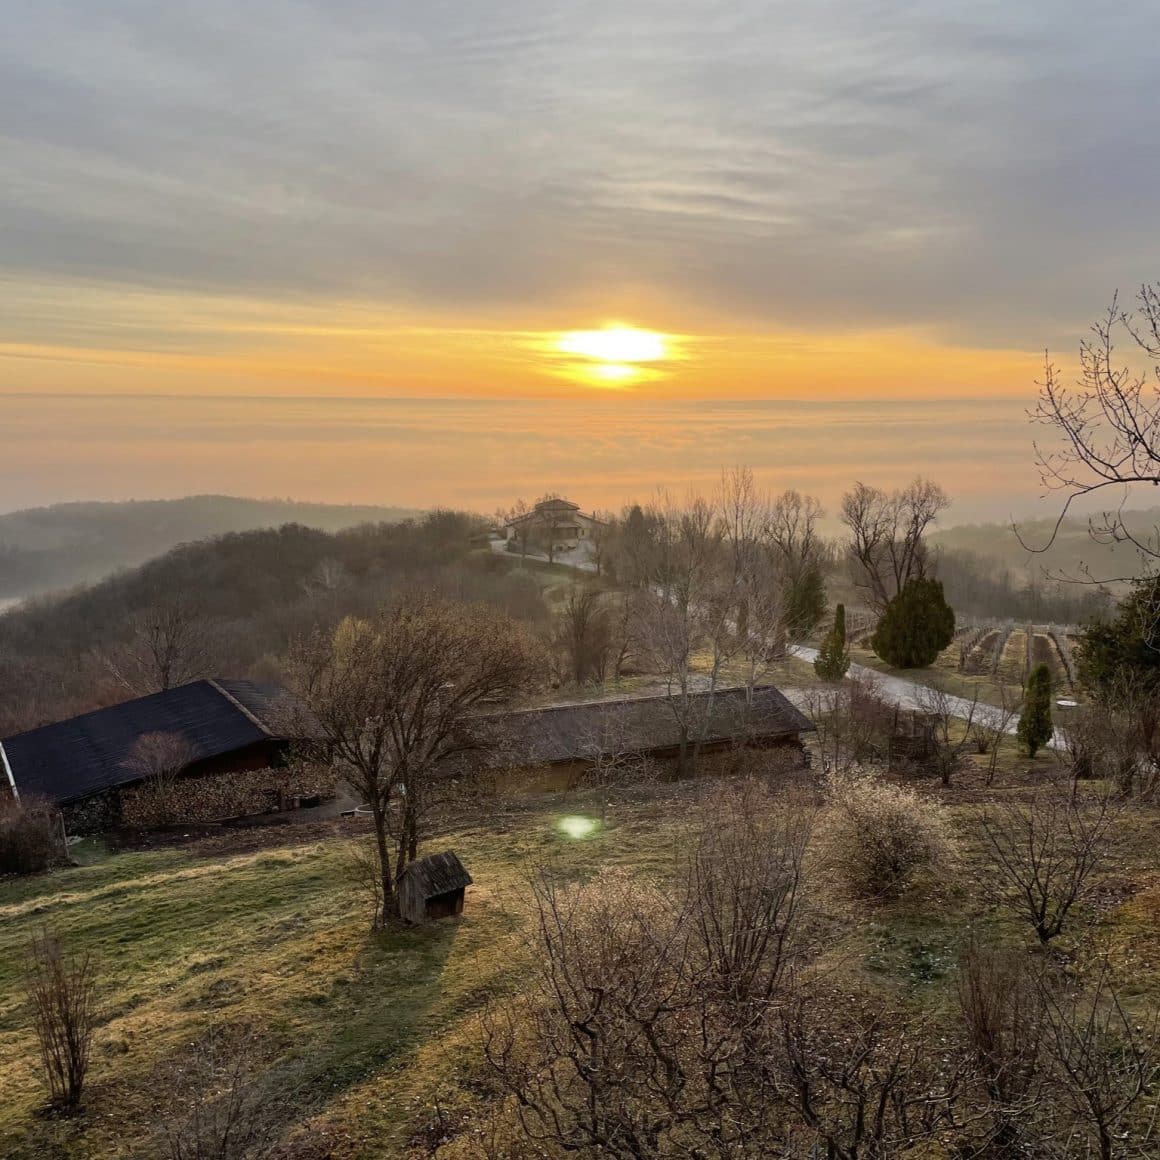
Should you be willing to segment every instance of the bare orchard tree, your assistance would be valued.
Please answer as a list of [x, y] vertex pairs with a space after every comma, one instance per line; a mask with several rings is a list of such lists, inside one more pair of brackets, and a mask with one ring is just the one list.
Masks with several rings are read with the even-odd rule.
[[847, 681], [841, 688], [814, 688], [808, 692], [807, 711], [816, 728], [816, 743], [819, 749], [823, 772], [845, 774], [869, 762], [882, 759], [888, 754], [897, 708], [883, 697], [870, 679], [858, 678]]
[[1055, 446], [1036, 445], [1037, 461], [1044, 484], [1064, 496], [1060, 515], [1046, 544], [1030, 545], [1034, 551], [1046, 551], [1052, 544], [1075, 501], [1113, 489], [1118, 501], [1088, 523], [1093, 539], [1101, 543], [1126, 543], [1136, 550], [1144, 567], [1151, 570], [1160, 558], [1160, 537], [1156, 530], [1127, 526], [1123, 512], [1133, 485], [1160, 486], [1160, 283], [1143, 284], [1137, 293], [1135, 313], [1122, 308], [1116, 295], [1104, 315], [1091, 327], [1091, 337], [1079, 344], [1079, 379], [1069, 387], [1047, 355], [1039, 399], [1031, 418], [1052, 430], [1057, 441]]
[[529, 687], [541, 670], [542, 657], [523, 625], [487, 606], [458, 604], [412, 596], [396, 603], [372, 620], [345, 620], [331, 637], [319, 634], [295, 647], [290, 666], [291, 683], [309, 714], [323, 752], [336, 762], [372, 812], [382, 887], [382, 909], [375, 922], [381, 924], [398, 914], [394, 885], [409, 861], [414, 860], [433, 809], [462, 791], [461, 779], [470, 776], [472, 763], [457, 759], [477, 748], [483, 740], [475, 718], [483, 708], [508, 700]]
[[991, 786], [996, 775], [1003, 740], [1013, 732], [1012, 725], [1019, 712], [1020, 702], [1005, 686], [1000, 685], [1001, 701], [999, 706], [983, 706], [982, 711], [976, 713], [970, 727], [970, 735], [976, 751], [987, 756], [987, 772], [986, 785]]
[[877, 997], [851, 995], [818, 986], [800, 990], [777, 1010], [783, 1053], [777, 1060], [779, 1102], [803, 1126], [799, 1136], [803, 1149], [787, 1154], [841, 1160], [923, 1154], [915, 1150], [924, 1145], [936, 1156], [967, 1137], [958, 1115], [961, 1089], [969, 1069], [965, 1060], [954, 1050], [931, 1050], [933, 1028], [903, 1010], [885, 1008]]
[[184, 734], [177, 732], [152, 732], [140, 735], [121, 764], [129, 773], [144, 780], [146, 793], [151, 800], [151, 812], [156, 823], [166, 825], [176, 821], [173, 797], [174, 785], [179, 775], [197, 759], [197, 750]]
[[287, 1092], [276, 1102], [263, 1089], [262, 1076], [266, 1053], [259, 1032], [250, 1024], [211, 1026], [173, 1066], [170, 1078], [178, 1103], [162, 1125], [157, 1151], [168, 1160], [260, 1160], [273, 1154], [282, 1127], [278, 1109], [290, 1102]]
[[1043, 1052], [1050, 1070], [1051, 1106], [1059, 1111], [1053, 1122], [1044, 1125], [1044, 1136], [1067, 1148], [1063, 1155], [1099, 1156], [1102, 1160], [1155, 1156], [1160, 1137], [1160, 1101], [1157, 1097], [1160, 1069], [1160, 1022], [1154, 1008], [1142, 1018], [1127, 1011], [1113, 983], [1110, 965], [1106, 961], [1096, 970], [1093, 985], [1082, 991], [1043, 972], [1039, 975], [1040, 1000], [1043, 1012]]
[[1118, 811], [1108, 794], [1091, 792], [1075, 796], [1059, 785], [1040, 790], [1028, 803], [1010, 802], [989, 806], [981, 818], [981, 829], [992, 864], [994, 903], [1013, 917], [1030, 925], [1044, 946], [1062, 932], [1073, 909], [1091, 897], [1097, 873], [1108, 861]]
[[130, 618], [128, 634], [123, 641], [101, 653], [101, 660], [112, 675], [127, 691], [136, 696], [167, 690], [210, 675], [215, 657], [213, 623], [187, 598], [166, 596], [158, 599], [147, 608]]
[[599, 794], [601, 823], [606, 822], [608, 802], [613, 789], [630, 781], [642, 782], [655, 776], [655, 767], [629, 734], [619, 702], [605, 702], [592, 725], [583, 732], [579, 740], [578, 751], [587, 766], [581, 778], [581, 784], [594, 788]]
[[943, 690], [924, 686], [918, 693], [919, 706], [930, 727], [930, 743], [929, 764], [944, 786], [949, 786], [954, 776], [963, 766], [966, 754], [975, 746], [974, 728], [977, 721], [987, 716], [987, 706], [980, 704], [977, 686], [970, 701], [953, 697]]
[[930, 526], [950, 504], [949, 498], [939, 485], [919, 477], [905, 488], [889, 493], [859, 482], [841, 499], [840, 518], [850, 531], [850, 552], [854, 583], [864, 591], [869, 602], [880, 613], [910, 580], [925, 578], [930, 570], [930, 554], [925, 537]]

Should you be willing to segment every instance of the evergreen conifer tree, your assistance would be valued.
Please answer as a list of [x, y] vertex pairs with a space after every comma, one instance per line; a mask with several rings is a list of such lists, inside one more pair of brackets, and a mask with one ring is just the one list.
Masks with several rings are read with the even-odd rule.
[[824, 640], [814, 663], [816, 673], [822, 680], [836, 682], [844, 677], [850, 665], [850, 656], [846, 644], [845, 610], [843, 604], [838, 604], [836, 608], [834, 624]]
[[954, 612], [946, 602], [941, 582], [931, 579], [911, 579], [888, 605], [871, 640], [873, 651], [891, 666], [898, 668], [919, 668], [929, 666], [954, 639], [955, 623]]
[[1032, 671], [1025, 690], [1023, 707], [1017, 729], [1017, 737], [1026, 748], [1030, 757], [1035, 757], [1038, 749], [1044, 746], [1053, 736], [1052, 714], [1051, 710], [1052, 684], [1050, 671], [1046, 664], [1040, 664]]

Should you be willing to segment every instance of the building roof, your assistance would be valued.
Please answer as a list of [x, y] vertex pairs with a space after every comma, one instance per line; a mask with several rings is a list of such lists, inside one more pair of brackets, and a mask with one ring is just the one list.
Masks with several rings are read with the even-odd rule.
[[[484, 732], [492, 737], [490, 764], [511, 767], [532, 766], [593, 757], [610, 752], [645, 754], [675, 749], [680, 743], [679, 722], [670, 698], [663, 693], [594, 701], [572, 703], [490, 715]], [[751, 699], [745, 687], [692, 694], [689, 699], [689, 712], [694, 734], [709, 743], [736, 740], [771, 740], [813, 730], [814, 726], [774, 685], [755, 686]]]
[[234, 680], [201, 680], [8, 737], [0, 745], [16, 786], [21, 793], [39, 794], [63, 803], [79, 800], [115, 786], [128, 784], [142, 779], [140, 773], [125, 767], [125, 763], [140, 736], [151, 733], [180, 734], [192, 748], [195, 763], [219, 757], [256, 743], [287, 736], [273, 722], [273, 707], [289, 700], [289, 694], [278, 685]]
[[418, 896], [427, 899], [456, 891], [472, 884], [473, 880], [455, 853], [450, 850], [410, 862], [404, 869], [400, 878], [400, 887], [412, 891]]
[[604, 524], [596, 516], [583, 513], [579, 505], [562, 497], [538, 502], [532, 510], [506, 521], [504, 526], [509, 527], [531, 521], [542, 521], [546, 519], [564, 518], [574, 514], [594, 524]]

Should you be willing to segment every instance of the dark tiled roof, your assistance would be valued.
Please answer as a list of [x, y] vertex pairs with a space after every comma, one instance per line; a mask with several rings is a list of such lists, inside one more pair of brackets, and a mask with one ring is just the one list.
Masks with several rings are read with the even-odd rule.
[[[488, 718], [484, 733], [494, 735], [494, 764], [523, 767], [596, 756], [598, 752], [615, 751], [644, 754], [676, 748], [680, 741], [678, 719], [668, 696], [661, 694], [568, 704], [496, 714]], [[791, 736], [814, 729], [811, 723], [776, 687], [767, 685], [754, 688], [750, 700], [745, 688], [690, 694], [688, 709], [693, 734], [710, 743], [736, 739], [767, 740]]]
[[140, 775], [124, 767], [136, 740], [146, 733], [178, 733], [190, 744], [196, 762], [219, 757], [278, 735], [264, 725], [262, 711], [285, 693], [279, 686], [242, 681], [210, 681], [202, 680], [96, 711], [4, 739], [2, 746], [19, 791], [43, 795], [63, 803], [78, 800], [109, 788], [139, 780]]
[[399, 886], [403, 885], [402, 879], [408, 879], [407, 885], [419, 897], [429, 899], [461, 889], [473, 884], [473, 880], [454, 852], [446, 851], [411, 862], [405, 867]]

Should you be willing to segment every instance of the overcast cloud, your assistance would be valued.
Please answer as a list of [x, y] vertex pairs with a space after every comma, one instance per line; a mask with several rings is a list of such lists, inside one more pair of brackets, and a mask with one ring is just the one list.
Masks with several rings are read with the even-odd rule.
[[300, 302], [342, 296], [414, 309], [465, 312], [540, 306], [603, 287], [637, 285], [739, 326], [928, 326], [946, 342], [1030, 348], [1067, 335], [1097, 312], [1111, 290], [1160, 275], [1155, 209], [1160, 180], [1160, 81], [1155, 0], [1131, 0], [1102, 9], [1076, 0], [797, 0], [179, 0], [0, 0], [0, 309], [10, 339], [21, 313], [22, 287], [87, 283], [257, 295]]

